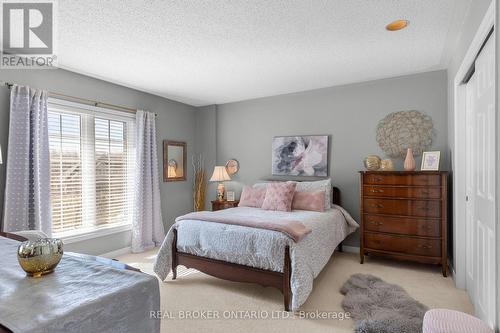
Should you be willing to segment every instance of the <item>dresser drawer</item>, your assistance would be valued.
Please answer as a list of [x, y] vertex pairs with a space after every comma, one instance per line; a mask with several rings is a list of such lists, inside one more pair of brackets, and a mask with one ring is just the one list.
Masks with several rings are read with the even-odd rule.
[[368, 198], [364, 197], [363, 201], [364, 213], [380, 214], [399, 215], [421, 217], [432, 217], [437, 218], [441, 217], [441, 201], [426, 200], [382, 199]]
[[369, 174], [365, 175], [365, 184], [392, 185], [423, 186], [441, 186], [440, 175], [425, 175], [421, 174], [417, 175], [402, 175], [390, 174], [386, 175], [381, 173], [375, 174]]
[[380, 234], [367, 232], [364, 235], [364, 247], [369, 249], [387, 251], [415, 255], [437, 257], [441, 256], [441, 241], [439, 240], [426, 239]]
[[397, 197], [401, 198], [434, 199], [441, 199], [441, 187], [392, 187], [372, 185], [364, 185], [364, 196], [383, 197]]
[[396, 217], [364, 214], [364, 224], [363, 226], [365, 231], [384, 232], [389, 233], [420, 236], [431, 237], [441, 237], [441, 227], [440, 220], [433, 220], [413, 218]]

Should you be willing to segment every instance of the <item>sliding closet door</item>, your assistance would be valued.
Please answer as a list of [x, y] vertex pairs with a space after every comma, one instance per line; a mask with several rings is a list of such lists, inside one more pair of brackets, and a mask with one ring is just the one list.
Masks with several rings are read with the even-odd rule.
[[477, 315], [491, 326], [495, 324], [496, 264], [495, 226], [496, 222], [495, 200], [496, 170], [496, 139], [495, 126], [496, 122], [495, 107], [495, 59], [494, 38], [490, 38], [481, 52], [475, 63], [475, 73], [467, 84], [467, 129], [466, 133], [467, 171], [467, 235], [466, 239], [467, 255], [466, 261], [467, 277], [467, 289], [473, 301]]
[[466, 126], [466, 173], [466, 191], [467, 195], [466, 204], [466, 286], [468, 293], [472, 300], [476, 300], [477, 286], [476, 282], [477, 278], [476, 259], [477, 261], [476, 247], [477, 229], [477, 225], [475, 224], [474, 209], [475, 198], [473, 194], [475, 191], [475, 179], [473, 175], [474, 170], [473, 163], [476, 157], [474, 153], [474, 123], [475, 95], [477, 75], [473, 75], [467, 85]]

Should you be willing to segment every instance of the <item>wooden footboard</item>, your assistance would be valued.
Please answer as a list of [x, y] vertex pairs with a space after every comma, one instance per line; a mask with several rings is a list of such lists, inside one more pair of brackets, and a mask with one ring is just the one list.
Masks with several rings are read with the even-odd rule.
[[256, 283], [265, 286], [273, 287], [280, 290], [283, 294], [285, 311], [290, 311], [290, 305], [292, 293], [290, 280], [291, 276], [291, 263], [289, 250], [289, 246], [285, 246], [283, 273], [260, 269], [244, 265], [226, 262], [221, 260], [211, 259], [177, 251], [177, 230], [173, 229], [174, 237], [172, 245], [172, 263], [173, 279], [175, 280], [177, 276], [176, 269], [178, 265], [182, 265], [188, 268], [194, 268], [206, 274], [219, 278], [232, 281], [239, 282]]

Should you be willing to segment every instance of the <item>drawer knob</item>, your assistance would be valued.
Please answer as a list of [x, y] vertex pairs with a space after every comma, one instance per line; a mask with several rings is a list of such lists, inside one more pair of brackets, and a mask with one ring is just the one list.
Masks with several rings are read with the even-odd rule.
[[429, 230], [433, 228], [431, 225], [421, 225], [421, 228], [424, 229], [425, 229]]
[[419, 247], [423, 249], [430, 249], [433, 247], [430, 245], [420, 245]]
[[379, 226], [383, 225], [383, 222], [375, 221], [371, 221], [370, 224], [374, 225]]
[[384, 205], [380, 204], [372, 204], [371, 206], [374, 208], [384, 208]]
[[421, 190], [421, 194], [425, 195], [429, 195], [430, 193], [431, 192], [427, 190], [423, 190], [422, 192]]
[[374, 193], [384, 193], [384, 190], [378, 189], [372, 189], [371, 192]]
[[380, 177], [374, 177], [373, 176], [372, 181], [376, 182], [380, 182], [384, 180], [384, 178]]

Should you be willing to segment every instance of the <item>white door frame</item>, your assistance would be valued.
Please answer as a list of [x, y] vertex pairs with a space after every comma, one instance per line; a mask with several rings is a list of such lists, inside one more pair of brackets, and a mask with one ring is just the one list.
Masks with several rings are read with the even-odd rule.
[[[466, 242], [466, 169], [465, 134], [466, 128], [465, 124], [466, 114], [466, 89], [465, 85], [461, 83], [467, 72], [473, 63], [484, 41], [492, 27], [495, 26], [495, 1], [492, 1], [484, 18], [481, 23], [454, 79], [454, 147], [453, 170], [453, 217], [454, 221], [453, 230], [453, 253], [455, 265], [454, 270], [454, 275], [455, 283], [458, 288], [465, 289], [466, 285], [466, 250], [465, 246]], [[497, 196], [497, 210], [498, 208], [498, 194]], [[498, 144], [496, 154], [498, 157]], [[497, 172], [497, 182], [498, 180], [498, 170]]]
[[[500, 98], [500, 66], [499, 62], [500, 50], [500, 35], [497, 31], [495, 35], [496, 53], [496, 62], [495, 66], [496, 74], [496, 110], [497, 114], [496, 125], [496, 137], [497, 147], [500, 147], [500, 116], [498, 116], [499, 112]], [[500, 226], [497, 221], [496, 230], [496, 245], [497, 249], [496, 264], [497, 273], [496, 296], [496, 307], [497, 311], [496, 326], [497, 324], [496, 331], [498, 333], [500, 330], [500, 244], [499, 246], [500, 238]], [[496, 163], [497, 171], [496, 169], [497, 212], [497, 217], [500, 217], [500, 199], [498, 195], [500, 192], [500, 173], [499, 168], [500, 158], [498, 150], [496, 153], [497, 158]], [[500, 22], [500, 6], [496, 6], [496, 22]]]

